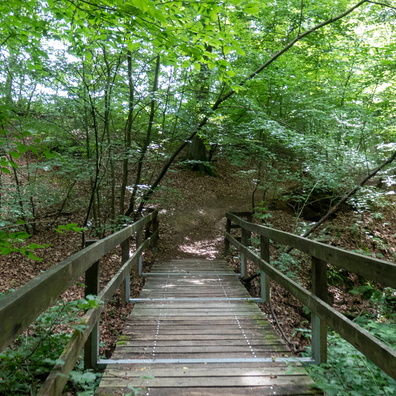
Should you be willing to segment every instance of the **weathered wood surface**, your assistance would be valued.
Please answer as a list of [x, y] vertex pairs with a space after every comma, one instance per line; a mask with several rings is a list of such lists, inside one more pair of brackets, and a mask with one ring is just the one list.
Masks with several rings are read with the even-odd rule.
[[61, 294], [93, 265], [105, 255], [131, 236], [140, 229], [156, 219], [158, 212], [155, 211], [131, 225], [95, 243], [76, 253], [49, 270], [41, 274], [14, 292], [9, 294], [0, 300], [0, 352], [4, 349], [44, 311], [45, 309], [54, 304]]
[[396, 350], [381, 341], [368, 331], [349, 319], [311, 292], [308, 291], [300, 285], [263, 260], [251, 250], [243, 245], [230, 235], [226, 234], [230, 242], [242, 252], [263, 271], [264, 271], [274, 280], [288, 291], [295, 297], [305, 306], [309, 308], [313, 313], [338, 333], [343, 338], [350, 343], [363, 354], [392, 378], [396, 379]]
[[362, 276], [366, 278], [380, 283], [385, 286], [396, 288], [396, 264], [391, 262], [386, 261], [356, 253], [348, 251], [289, 233], [264, 226], [247, 222], [228, 212], [227, 218], [245, 230], [273, 240], [286, 246], [290, 246], [321, 260]]
[[[140, 298], [163, 299], [137, 303], [127, 321], [112, 358], [116, 360], [123, 359], [123, 363], [109, 364], [97, 391], [98, 395], [124, 394], [139, 389], [138, 395], [296, 395], [321, 394], [313, 387], [313, 382], [299, 363], [288, 364], [275, 359], [292, 356], [285, 344], [276, 334], [264, 315], [255, 304], [247, 300], [231, 300], [235, 298], [245, 299], [251, 297], [224, 261], [190, 260], [156, 263], [151, 272], [163, 274], [148, 276]], [[159, 359], [170, 359], [167, 363], [153, 363]], [[134, 359], [134, 364], [128, 363], [124, 359]], [[137, 364], [136, 359], [148, 359]]]

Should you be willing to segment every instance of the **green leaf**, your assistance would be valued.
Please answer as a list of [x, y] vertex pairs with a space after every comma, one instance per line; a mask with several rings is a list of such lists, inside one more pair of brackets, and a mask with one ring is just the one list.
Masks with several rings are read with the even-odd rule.
[[244, 11], [245, 13], [250, 14], [257, 14], [260, 10], [259, 5], [258, 7], [257, 3], [252, 3], [245, 6]]
[[0, 167], [0, 172], [6, 173], [7, 174], [11, 174], [11, 172], [8, 168], [2, 167]]
[[54, 230], [59, 233], [63, 233], [67, 231], [78, 232], [83, 232], [87, 229], [86, 228], [77, 226], [77, 223], [71, 223], [64, 225], [60, 225]]
[[247, 90], [245, 89], [247, 88], [239, 85], [232, 85], [231, 88], [233, 90], [237, 93], [241, 91]]
[[128, 41], [127, 44], [127, 46], [128, 50], [132, 52], [140, 47], [140, 44], [138, 43], [136, 43]]
[[19, 159], [20, 158], [22, 154], [20, 152], [14, 151], [10, 151], [9, 153], [11, 157], [15, 159]]

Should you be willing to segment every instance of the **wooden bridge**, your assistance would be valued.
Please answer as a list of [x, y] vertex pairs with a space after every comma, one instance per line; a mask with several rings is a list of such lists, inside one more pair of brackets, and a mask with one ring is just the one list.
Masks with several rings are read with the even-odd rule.
[[[59, 360], [40, 390], [39, 395], [61, 395], [69, 374], [84, 351], [84, 363], [87, 368], [107, 368], [97, 393], [103, 395], [131, 393], [146, 395], [212, 395], [231, 394], [290, 395], [319, 394], [302, 366], [306, 363], [321, 363], [326, 361], [326, 335], [328, 325], [389, 375], [396, 379], [396, 351], [332, 308], [327, 301], [327, 265], [331, 264], [392, 288], [396, 288], [396, 264], [346, 251], [284, 232], [251, 223], [234, 214], [227, 214], [226, 251], [233, 245], [240, 252], [240, 269], [238, 275], [229, 269], [224, 261], [183, 260], [157, 263], [149, 274], [142, 273], [142, 254], [145, 249], [156, 246], [158, 235], [157, 210], [137, 222], [110, 236], [89, 246], [9, 295], [0, 300], [0, 351], [5, 348], [69, 287], [85, 273], [85, 293], [94, 295], [105, 304], [121, 286], [124, 301], [136, 303], [111, 360], [102, 360], [98, 358], [99, 322], [103, 304], [91, 309], [80, 319], [85, 328], [74, 333]], [[295, 358], [276, 335], [254, 302], [269, 300], [269, 278], [286, 289], [312, 312], [312, 358]], [[269, 246], [271, 241], [302, 251], [312, 256], [312, 269], [311, 290], [307, 290], [280, 272], [270, 264]], [[119, 271], [104, 288], [99, 289], [100, 258], [121, 246]], [[245, 277], [247, 259], [256, 265], [261, 281], [261, 298], [251, 298], [237, 277]], [[139, 275], [146, 276], [146, 284], [138, 299], [129, 300], [129, 276], [135, 267]], [[259, 246], [250, 246], [252, 234], [260, 242]]]
[[156, 263], [152, 273], [147, 274], [146, 284], [139, 299], [133, 300], [136, 304], [129, 318], [111, 361], [98, 361], [108, 365], [98, 389], [98, 395], [109, 395], [117, 392], [128, 393], [128, 388], [133, 388], [137, 394], [148, 395], [294, 395], [317, 394], [312, 388], [313, 382], [297, 360], [293, 363], [290, 351], [275, 333], [266, 318], [226, 262], [222, 261], [210, 261], [196, 259]]

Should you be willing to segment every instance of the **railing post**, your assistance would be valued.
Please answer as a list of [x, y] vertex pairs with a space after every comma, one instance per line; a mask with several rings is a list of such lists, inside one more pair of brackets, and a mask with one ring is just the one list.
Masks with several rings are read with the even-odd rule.
[[[158, 213], [151, 222], [152, 230], [153, 235], [159, 228]], [[158, 253], [158, 235], [157, 237], [154, 241], [152, 247], [153, 253], [156, 254]]]
[[[97, 364], [99, 352], [99, 323], [96, 323], [91, 332], [85, 344], [84, 349], [84, 369], [95, 369]], [[85, 297], [89, 295], [93, 295], [97, 296], [99, 293], [99, 268], [100, 262], [96, 261], [85, 273]], [[85, 246], [86, 247], [93, 244], [98, 241], [92, 240], [90, 241], [86, 241]]]
[[[144, 232], [143, 228], [140, 228], [136, 233], [136, 248], [137, 250], [142, 243], [143, 243], [144, 239]], [[142, 255], [140, 255], [138, 261], [138, 267], [137, 274], [140, 276], [142, 276], [143, 268]]]
[[[327, 363], [327, 324], [316, 315], [312, 313], [312, 355], [315, 364]], [[312, 268], [311, 272], [312, 280], [312, 292], [321, 299], [326, 302], [328, 301], [327, 270], [327, 263], [315, 257], [312, 257]]]
[[[130, 293], [130, 273], [128, 273], [125, 277], [125, 278], [122, 285], [121, 286], [121, 301], [126, 302], [124, 303], [129, 303]], [[130, 257], [130, 238], [127, 238], [126, 240], [121, 243], [121, 266], [126, 262], [127, 262]]]
[[[245, 277], [247, 274], [247, 264], [245, 256], [242, 252], [240, 254], [241, 278], [245, 278]], [[241, 244], [245, 247], [247, 248], [247, 247], [249, 243], [249, 238], [251, 234], [251, 233], [242, 228]]]
[[[225, 238], [224, 253], [225, 257], [226, 256], [229, 254], [230, 250], [230, 243], [226, 236]], [[231, 220], [227, 218], [226, 223], [226, 233], [228, 233], [228, 235], [231, 231]]]
[[[265, 302], [270, 302], [270, 279], [264, 271], [260, 269], [260, 277], [261, 295], [261, 299]], [[260, 255], [262, 259], [268, 263], [270, 263], [270, 255], [269, 246], [270, 248], [269, 238], [262, 236], [260, 236]]]

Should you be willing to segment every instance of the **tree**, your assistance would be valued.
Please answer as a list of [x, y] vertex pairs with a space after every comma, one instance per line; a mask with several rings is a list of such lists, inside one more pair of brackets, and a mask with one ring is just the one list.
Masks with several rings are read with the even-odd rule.
[[[379, 143], [392, 142], [394, 132], [390, 118], [394, 88], [388, 77], [394, 66], [380, 57], [381, 51], [393, 53], [394, 48], [390, 41], [392, 8], [368, 1], [361, 1], [352, 5], [347, 1], [317, 5], [293, 1], [270, 4], [233, 0], [226, 4], [149, 1], [126, 4], [120, 0], [110, 4], [77, 0], [39, 2], [31, 0], [18, 5], [15, 12], [11, 12], [11, 3], [3, 6], [1, 37], [7, 61], [1, 70], [3, 86], [7, 135], [14, 121], [10, 114], [26, 117], [26, 127], [34, 117], [38, 129], [44, 130], [43, 139], [57, 155], [44, 166], [57, 166], [72, 178], [58, 201], [61, 208], [77, 186], [76, 180], [89, 184], [90, 198], [85, 204], [85, 224], [93, 223], [98, 230], [104, 230], [117, 214], [140, 213], [179, 154], [189, 148], [190, 161], [206, 162], [208, 145], [219, 148], [218, 153], [240, 158], [255, 155], [258, 192], [266, 173], [288, 172], [288, 177], [297, 178], [297, 170], [307, 191], [316, 186], [323, 189], [344, 183], [352, 168], [357, 177], [376, 161], [373, 149]], [[288, 169], [283, 155], [300, 158], [295, 170]], [[15, 35], [13, 23], [22, 30], [22, 36]], [[18, 96], [16, 83], [26, 82]], [[45, 108], [51, 109], [52, 115], [45, 114]], [[11, 165], [9, 157], [4, 167]]]

